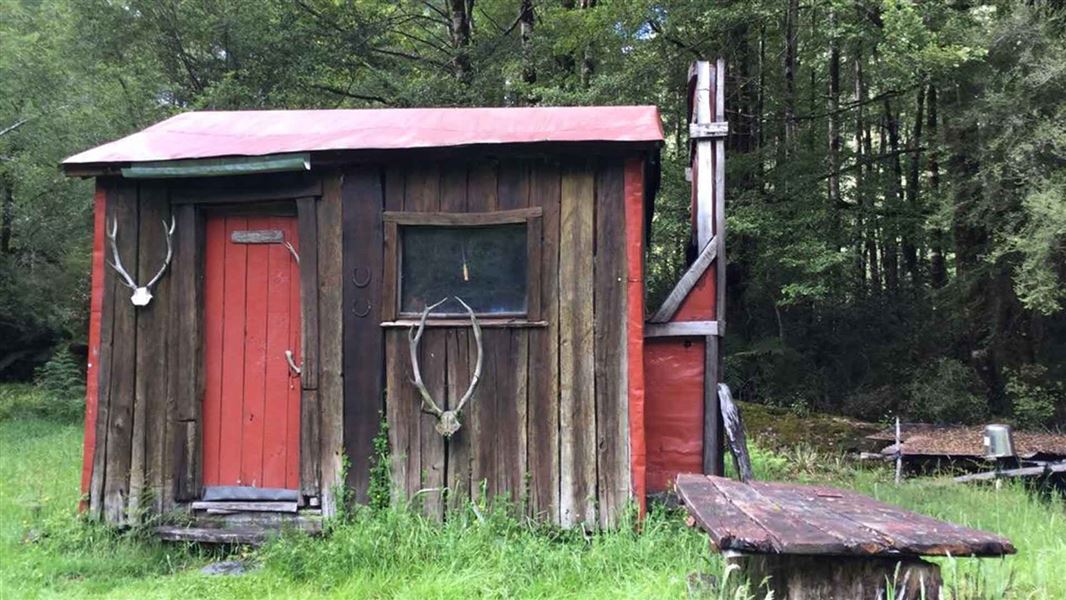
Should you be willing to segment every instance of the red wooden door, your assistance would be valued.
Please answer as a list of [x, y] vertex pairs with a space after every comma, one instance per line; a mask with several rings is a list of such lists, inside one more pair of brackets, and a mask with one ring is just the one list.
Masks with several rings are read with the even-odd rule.
[[203, 482], [205, 486], [244, 486], [299, 489], [300, 380], [290, 369], [284, 353], [292, 350], [297, 366], [302, 363], [298, 263], [285, 245], [278, 243], [234, 243], [234, 231], [280, 230], [288, 243], [298, 248], [296, 220], [290, 217], [213, 216], [206, 223], [204, 314], [205, 395], [203, 401]]

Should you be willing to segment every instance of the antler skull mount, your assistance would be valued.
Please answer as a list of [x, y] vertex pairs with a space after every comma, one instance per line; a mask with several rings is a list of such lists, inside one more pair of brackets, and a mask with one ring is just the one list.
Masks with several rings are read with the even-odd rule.
[[430, 312], [445, 302], [447, 298], [425, 308], [417, 326], [412, 325], [408, 332], [410, 355], [413, 372], [413, 383], [421, 395], [423, 411], [436, 415], [439, 419], [435, 430], [448, 439], [461, 428], [459, 417], [463, 408], [473, 395], [481, 376], [483, 352], [481, 329], [473, 309], [459, 297], [454, 298], [468, 311], [477, 350], [476, 364], [468, 388], [453, 409], [442, 410], [427, 389], [422, 378], [418, 356], [418, 346], [424, 331], [426, 321]]
[[165, 221], [161, 222], [165, 231], [166, 253], [163, 265], [145, 286], [138, 285], [123, 266], [119, 253], [116, 240], [118, 227], [117, 220], [113, 220], [107, 232], [112, 252], [113, 262], [109, 263], [122, 278], [126, 286], [133, 290], [131, 301], [134, 306], [142, 307], [148, 305], [152, 298], [151, 289], [163, 275], [170, 263], [172, 256], [172, 235], [175, 229], [176, 222], [172, 216], [169, 227]]

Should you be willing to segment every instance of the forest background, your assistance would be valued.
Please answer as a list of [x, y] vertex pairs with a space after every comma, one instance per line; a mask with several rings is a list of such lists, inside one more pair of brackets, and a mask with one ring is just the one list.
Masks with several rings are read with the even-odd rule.
[[63, 178], [56, 165], [65, 157], [187, 110], [293, 108], [654, 104], [661, 108], [667, 139], [648, 262], [649, 306], [662, 299], [691, 256], [684, 80], [693, 59], [723, 57], [727, 63], [728, 325], [725, 379], [741, 399], [809, 411], [829, 411], [876, 421], [896, 414], [915, 421], [976, 422], [995, 417], [1029, 427], [1066, 426], [1066, 4], [1060, 0], [997, 1], [937, 0], [400, 0], [0, 0], [0, 380], [33, 380], [77, 394], [86, 349], [92, 182]]

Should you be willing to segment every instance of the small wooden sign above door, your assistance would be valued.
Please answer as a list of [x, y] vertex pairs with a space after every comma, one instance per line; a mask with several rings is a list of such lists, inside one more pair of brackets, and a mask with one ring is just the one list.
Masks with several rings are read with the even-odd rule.
[[275, 229], [268, 229], [266, 230], [236, 230], [231, 233], [231, 240], [233, 243], [244, 244], [263, 244], [284, 243], [284, 231]]

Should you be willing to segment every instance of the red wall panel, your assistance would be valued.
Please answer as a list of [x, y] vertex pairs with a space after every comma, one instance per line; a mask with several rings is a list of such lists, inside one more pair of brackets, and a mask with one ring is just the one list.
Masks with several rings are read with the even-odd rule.
[[644, 236], [644, 161], [637, 159], [626, 160], [624, 178], [627, 275], [627, 345], [628, 415], [630, 431], [630, 456], [633, 492], [642, 516], [645, 512], [646, 492], [645, 392], [644, 353], [644, 280], [643, 276]]
[[678, 473], [702, 472], [703, 397], [704, 375], [704, 341], [700, 338], [660, 338], [646, 340], [644, 349], [647, 458], [647, 484], [649, 493], [668, 491]]
[[91, 289], [87, 371], [85, 424], [81, 489], [83, 496], [89, 493], [96, 439], [96, 423], [99, 393], [98, 368], [100, 349], [101, 323], [104, 287], [104, 244], [106, 221], [106, 193], [98, 180], [94, 196], [94, 232], [91, 262]]

